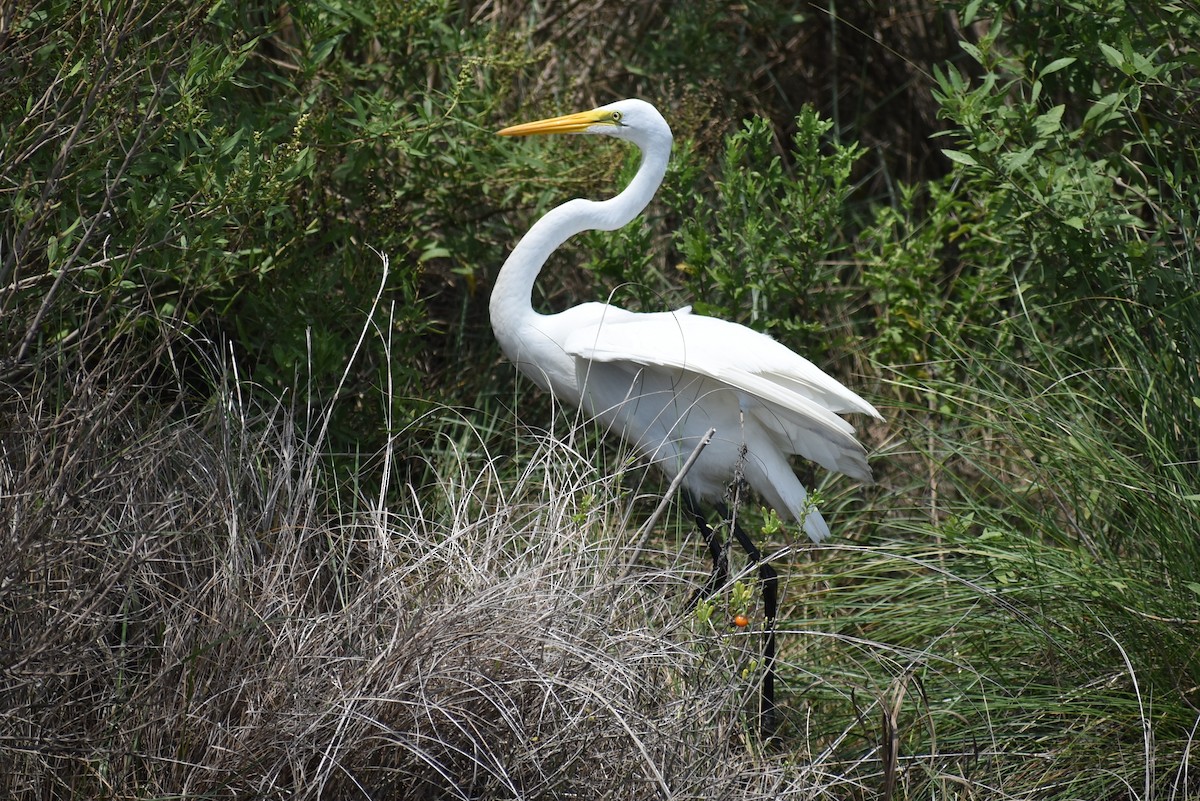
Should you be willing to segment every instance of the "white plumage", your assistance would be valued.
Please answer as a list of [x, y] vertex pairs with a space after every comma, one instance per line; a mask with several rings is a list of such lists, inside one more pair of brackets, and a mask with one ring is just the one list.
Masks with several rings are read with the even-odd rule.
[[590, 111], [507, 128], [500, 134], [577, 133], [603, 134], [631, 141], [642, 150], [642, 165], [628, 188], [607, 201], [572, 200], [550, 211], [522, 238], [502, 268], [491, 298], [492, 325], [504, 352], [526, 376], [564, 402], [581, 407], [650, 458], [671, 479], [711, 427], [717, 433], [681, 482], [695, 500], [719, 502], [737, 472], [781, 515], [799, 521], [814, 542], [829, 537], [829, 528], [819, 512], [806, 506], [806, 492], [787, 459], [794, 454], [864, 482], [872, 480], [865, 451], [841, 413], [863, 413], [882, 420], [875, 408], [810, 362], [769, 337], [732, 322], [692, 313], [689, 308], [657, 313], [636, 313], [604, 303], [586, 303], [557, 314], [541, 315], [531, 308], [532, 285], [549, 255], [573, 234], [590, 229], [612, 230], [629, 222], [645, 207], [662, 181], [672, 143], [670, 128], [655, 108], [641, 100], [625, 100]]

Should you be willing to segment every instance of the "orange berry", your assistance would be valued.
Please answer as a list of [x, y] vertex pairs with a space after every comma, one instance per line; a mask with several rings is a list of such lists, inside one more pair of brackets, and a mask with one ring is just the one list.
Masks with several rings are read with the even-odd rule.
[[733, 618], [734, 625], [740, 628], [744, 628], [749, 624], [749, 620], [747, 616], [742, 614], [738, 614]]

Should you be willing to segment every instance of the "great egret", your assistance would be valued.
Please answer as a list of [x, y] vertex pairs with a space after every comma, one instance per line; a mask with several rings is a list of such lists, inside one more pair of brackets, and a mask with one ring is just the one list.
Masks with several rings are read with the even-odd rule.
[[[490, 301], [492, 327], [504, 353], [523, 374], [560, 401], [576, 405], [631, 444], [674, 480], [699, 443], [714, 428], [715, 434], [681, 479], [684, 497], [712, 553], [715, 571], [709, 585], [724, 583], [723, 549], [698, 506], [705, 501], [719, 506], [727, 488], [739, 475], [783, 517], [798, 521], [814, 542], [829, 537], [829, 528], [818, 510], [806, 503], [807, 493], [787, 460], [795, 454], [864, 482], [872, 480], [864, 449], [839, 413], [856, 412], [882, 419], [874, 407], [802, 357], [767, 336], [735, 323], [693, 313], [689, 307], [658, 313], [636, 313], [608, 304], [591, 301], [555, 314], [538, 314], [530, 303], [534, 283], [549, 255], [570, 237], [587, 229], [614, 230], [627, 224], [645, 208], [663, 180], [672, 144], [671, 129], [658, 111], [647, 102], [630, 98], [588, 111], [504, 128], [500, 136], [564, 133], [604, 135], [633, 142], [642, 152], [641, 166], [628, 186], [615, 197], [601, 202], [574, 198], [541, 217], [517, 244], [500, 270]], [[776, 576], [747, 535], [733, 521], [732, 532], [761, 570], [766, 621], [774, 630]], [[763, 705], [764, 717], [773, 703], [773, 635], [768, 637]]]

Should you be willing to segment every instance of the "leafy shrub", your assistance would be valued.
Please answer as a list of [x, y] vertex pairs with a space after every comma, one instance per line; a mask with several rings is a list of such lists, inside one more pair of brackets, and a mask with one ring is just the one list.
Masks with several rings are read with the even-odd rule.
[[[841, 684], [808, 696], [831, 724], [824, 736], [838, 743], [859, 736], [882, 745], [884, 771], [892, 754], [946, 755], [941, 768], [920, 776], [896, 767], [897, 786], [916, 796], [977, 780], [1000, 792], [1048, 792], [1053, 776], [1075, 776], [1054, 792], [1066, 797], [1188, 795], [1195, 782], [1185, 766], [1194, 758], [1195, 692], [1196, 509], [1197, 349], [1194, 207], [1200, 200], [1200, 152], [1176, 120], [1145, 112], [1144, 97], [1191, 115], [1182, 99], [1197, 86], [1194, 53], [1184, 44], [1197, 19], [1174, 8], [1136, 16], [1108, 7], [1109, 18], [1071, 5], [972, 3], [963, 12], [986, 33], [963, 46], [978, 76], [944, 65], [936, 73], [938, 103], [951, 126], [944, 144], [954, 168], [945, 180], [905, 189], [896, 207], [879, 210], [857, 246], [880, 315], [871, 348], [887, 366], [900, 402], [892, 416], [904, 439], [880, 465], [892, 492], [873, 514], [869, 548], [849, 547], [817, 575], [846, 606], [815, 604], [812, 624], [832, 636], [794, 645], [801, 665], [825, 664], [881, 710], [879, 726], [849, 723], [871, 719]], [[1032, 743], [1054, 756], [1052, 771], [1028, 760]]]
[[[3, 334], [10, 370], [19, 372], [72, 341], [93, 349], [133, 319], [138, 327], [189, 328], [232, 340], [242, 371], [276, 394], [303, 378], [318, 399], [339, 382], [345, 394], [374, 400], [343, 404], [332, 430], [340, 451], [385, 439], [374, 386], [386, 373], [393, 381], [387, 417], [403, 422], [421, 414], [430, 370], [467, 397], [479, 387], [457, 388], [445, 365], [453, 346], [480, 348], [485, 341], [462, 306], [466, 292], [445, 287], [473, 283], [476, 268], [496, 258], [496, 217], [462, 212], [485, 196], [497, 167], [477, 133], [501, 96], [494, 88], [520, 61], [511, 56], [512, 42], [446, 23], [443, 5], [343, 2], [265, 11], [252, 4], [182, 7], [81, 5], [45, 2], [21, 9], [8, 36], [7, 50], [29, 80], [4, 83], [5, 183], [9, 187], [3, 235]], [[368, 341], [343, 381], [349, 358], [384, 276], [372, 247], [393, 260], [376, 325], [389, 334]], [[381, 345], [409, 355], [390, 366]], [[381, 48], [407, 56], [381, 59]], [[456, 54], [448, 70], [444, 54]]]
[[[681, 300], [701, 313], [735, 320], [777, 336], [792, 345], [819, 353], [829, 346], [829, 330], [846, 327], [839, 315], [856, 295], [847, 261], [837, 258], [847, 247], [841, 234], [851, 187], [850, 174], [862, 151], [856, 146], [825, 142], [832, 123], [806, 108], [798, 119], [788, 161], [778, 155], [774, 131], [767, 121], [756, 117], [726, 138], [717, 178], [710, 178], [695, 149], [686, 140], [678, 149], [648, 222], [636, 222], [612, 234], [591, 234], [585, 239], [592, 269], [619, 293], [632, 292], [640, 308], [652, 310]], [[667, 248], [654, 231], [675, 224], [669, 255], [654, 255]]]

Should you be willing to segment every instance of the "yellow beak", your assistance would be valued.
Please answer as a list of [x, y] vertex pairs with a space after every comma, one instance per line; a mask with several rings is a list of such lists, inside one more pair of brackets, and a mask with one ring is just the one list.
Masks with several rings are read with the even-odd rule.
[[540, 134], [573, 133], [580, 133], [597, 124], [616, 124], [612, 111], [592, 110], [507, 127], [497, 132], [502, 136], [524, 136]]

